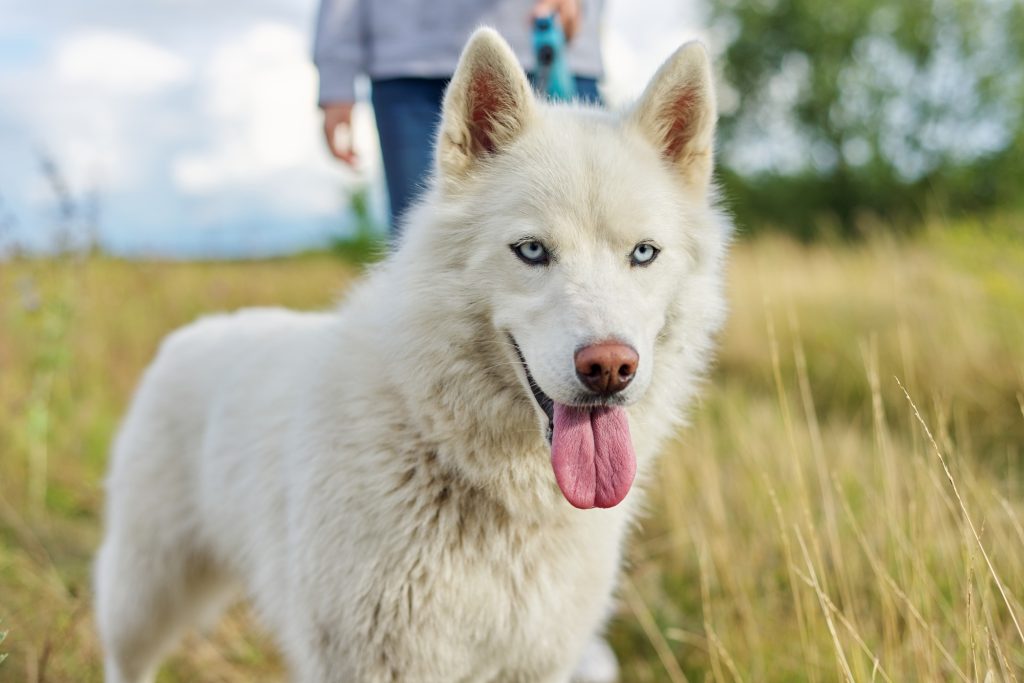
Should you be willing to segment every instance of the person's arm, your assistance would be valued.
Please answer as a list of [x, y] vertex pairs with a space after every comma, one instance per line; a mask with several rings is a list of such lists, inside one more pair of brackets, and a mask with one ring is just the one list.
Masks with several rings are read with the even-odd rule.
[[356, 159], [351, 140], [351, 114], [355, 99], [355, 80], [358, 75], [365, 72], [365, 37], [363, 29], [362, 5], [365, 0], [322, 0], [317, 21], [314, 48], [314, 62], [318, 69], [320, 78], [319, 93], [319, 104], [324, 113], [324, 132], [328, 146], [335, 157], [352, 165]]

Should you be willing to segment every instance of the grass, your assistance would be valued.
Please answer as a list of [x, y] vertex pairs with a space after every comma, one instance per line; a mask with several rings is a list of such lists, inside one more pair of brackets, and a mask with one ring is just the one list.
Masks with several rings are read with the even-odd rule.
[[[737, 246], [730, 270], [731, 320], [722, 338], [719, 363], [687, 428], [667, 450], [646, 521], [629, 548], [630, 567], [609, 636], [622, 661], [624, 681], [1016, 681], [1024, 679], [1024, 475], [1024, 233], [1014, 217], [930, 229], [908, 242], [876, 237], [860, 245], [802, 245], [770, 236]], [[354, 269], [325, 255], [256, 263], [142, 264], [105, 259], [17, 262], [0, 265], [0, 623], [8, 634], [1, 644], [0, 681], [99, 681], [100, 657], [90, 613], [89, 563], [98, 539], [102, 476], [109, 440], [133, 387], [163, 333], [207, 311], [264, 303], [317, 309], [329, 305], [355, 275]], [[209, 636], [192, 636], [162, 671], [160, 681], [251, 681], [284, 676], [269, 644], [240, 606]]]

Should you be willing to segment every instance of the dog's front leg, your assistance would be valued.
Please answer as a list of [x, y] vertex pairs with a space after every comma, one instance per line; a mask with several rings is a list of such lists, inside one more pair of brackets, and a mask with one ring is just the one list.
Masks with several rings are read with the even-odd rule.
[[587, 645], [573, 672], [571, 679], [572, 683], [616, 683], [619, 679], [619, 671], [617, 659], [609, 644], [601, 636], [595, 636]]

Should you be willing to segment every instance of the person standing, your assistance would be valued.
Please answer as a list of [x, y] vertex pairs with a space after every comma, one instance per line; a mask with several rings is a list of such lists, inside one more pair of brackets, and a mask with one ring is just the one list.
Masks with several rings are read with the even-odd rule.
[[528, 74], [535, 70], [531, 31], [533, 17], [557, 14], [568, 40], [567, 58], [575, 79], [579, 99], [599, 102], [597, 84], [603, 73], [599, 42], [599, 22], [602, 0], [328, 0], [320, 0], [313, 59], [320, 75], [319, 106], [323, 110], [325, 139], [334, 157], [352, 166], [358, 161], [352, 145], [351, 118], [355, 97], [355, 78], [361, 74], [370, 77], [372, 102], [379, 136], [390, 203], [392, 238], [397, 238], [404, 213], [422, 188], [430, 169], [435, 127], [439, 119], [444, 90], [457, 65], [465, 40], [478, 25], [491, 25], [505, 36]]

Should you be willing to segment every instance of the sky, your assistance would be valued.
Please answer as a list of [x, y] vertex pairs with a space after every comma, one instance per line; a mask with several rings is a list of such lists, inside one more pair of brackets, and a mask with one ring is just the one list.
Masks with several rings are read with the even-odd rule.
[[[309, 58], [317, 0], [57, 0], [0, 0], [0, 253], [13, 247], [44, 249], [58, 242], [62, 232], [93, 233], [101, 248], [120, 255], [142, 257], [198, 257], [259, 256], [319, 246], [345, 230], [347, 198], [351, 187], [369, 186], [375, 213], [384, 220], [383, 184], [372, 114], [365, 103], [357, 106], [355, 142], [364, 162], [354, 171], [332, 160], [323, 143], [316, 97], [316, 73]], [[697, 4], [663, 0], [607, 0], [603, 34], [607, 75], [604, 95], [613, 106], [634, 97], [663, 59], [685, 39], [703, 38]]]

